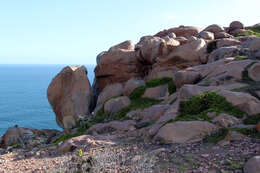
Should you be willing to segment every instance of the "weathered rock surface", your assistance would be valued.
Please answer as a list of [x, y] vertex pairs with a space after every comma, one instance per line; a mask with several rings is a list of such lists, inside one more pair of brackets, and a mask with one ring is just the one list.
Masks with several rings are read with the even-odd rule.
[[219, 115], [212, 120], [212, 122], [216, 123], [218, 125], [223, 128], [227, 128], [231, 126], [239, 123], [239, 119], [238, 119], [235, 117], [234, 116], [222, 113], [222, 114]]
[[147, 88], [145, 92], [142, 97], [147, 98], [160, 99], [165, 97], [169, 95], [168, 89], [168, 85], [163, 85], [159, 86], [151, 88]]
[[114, 113], [118, 112], [129, 105], [130, 105], [131, 101], [130, 100], [127, 96], [122, 96], [120, 97], [119, 97], [111, 99], [104, 104], [104, 111], [107, 112]]
[[215, 38], [216, 39], [229, 38], [233, 38], [233, 36], [225, 32], [219, 32], [214, 34]]
[[89, 113], [89, 107], [91, 102], [92, 96], [91, 88], [89, 81], [87, 77], [87, 69], [83, 66], [73, 66], [69, 67], [65, 67], [52, 81], [48, 88], [47, 93], [48, 100], [52, 107], [56, 115], [57, 124], [61, 127], [65, 129], [69, 129], [76, 125], [76, 121], [80, 119], [81, 116], [86, 117]]
[[255, 115], [260, 113], [260, 101], [256, 98], [250, 95], [250, 94], [239, 92], [234, 92], [225, 90], [221, 90], [223, 91], [218, 92], [218, 94], [224, 96], [228, 102], [232, 103], [234, 107], [235, 106], [238, 107], [243, 111], [247, 113], [249, 115]]
[[216, 34], [222, 32], [224, 32], [225, 31], [223, 27], [219, 25], [215, 24], [211, 25], [205, 28], [204, 31], [206, 31]]
[[214, 40], [214, 33], [212, 33], [207, 31], [204, 31], [200, 32], [197, 36], [198, 38], [202, 38], [206, 40]]
[[217, 41], [217, 48], [226, 47], [240, 45], [241, 43], [241, 42], [235, 39], [229, 38], [224, 38]]
[[92, 136], [88, 135], [83, 135], [81, 136], [75, 137], [68, 140], [63, 143], [59, 146], [58, 145], [57, 152], [59, 154], [63, 154], [65, 153], [74, 151], [76, 149], [83, 148], [87, 146], [89, 147], [92, 146], [106, 146], [113, 145], [117, 144], [109, 140], [100, 139], [97, 137]]
[[109, 99], [113, 97], [119, 96], [123, 94], [123, 88], [122, 84], [118, 83], [114, 83], [114, 84], [109, 85], [105, 87], [103, 91], [99, 94], [97, 101], [97, 105], [101, 105], [103, 104]]
[[131, 78], [133, 79], [128, 80], [125, 85], [124, 88], [124, 92], [123, 90], [124, 95], [128, 96], [129, 95], [135, 90], [133, 89], [135, 89], [141, 86], [145, 86], [145, 81], [140, 79], [135, 78]]
[[172, 143], [187, 143], [201, 141], [205, 136], [210, 134], [216, 130], [218, 130], [216, 126], [208, 122], [197, 121], [193, 121], [185, 122], [180, 121], [173, 123], [169, 123], [162, 127], [159, 131], [154, 138], [156, 140], [160, 140], [167, 144]]
[[244, 172], [247, 173], [259, 173], [260, 167], [260, 156], [256, 156], [248, 160], [244, 167]]
[[105, 134], [114, 132], [123, 133], [121, 132], [131, 131], [135, 130], [135, 126], [136, 122], [132, 120], [128, 120], [124, 121], [113, 121], [106, 123], [99, 123], [94, 125], [86, 131], [86, 134]]
[[2, 137], [1, 143], [0, 147], [3, 148], [7, 148], [7, 147], [12, 145], [15, 144], [23, 144], [24, 136], [22, 129], [17, 126], [15, 126], [10, 128], [6, 131], [6, 132]]
[[174, 85], [175, 83], [176, 87], [180, 88], [182, 85], [187, 84], [194, 84], [198, 82], [201, 78], [201, 77], [200, 73], [192, 71], [181, 70], [183, 71], [179, 71], [174, 74], [173, 77]]
[[252, 51], [256, 51], [260, 50], [260, 38], [258, 37], [250, 37], [246, 40], [248, 41], [243, 42], [243, 44], [241, 46], [245, 48], [248, 48]]
[[191, 36], [196, 36], [201, 30], [201, 29], [196, 27], [190, 26], [179, 26], [181, 27], [171, 28], [172, 29], [162, 31], [156, 34], [155, 36], [162, 37], [164, 37], [170, 34], [170, 33], [174, 33], [177, 37], [184, 37], [189, 38]]
[[135, 47], [133, 43], [129, 41], [120, 44], [112, 47], [109, 51], [104, 52], [99, 58], [99, 62], [96, 67], [95, 70], [96, 84], [97, 82], [96, 91], [97, 89], [99, 93], [100, 92], [108, 85], [114, 83], [120, 83], [125, 82], [131, 78], [134, 77], [138, 77], [140, 76], [137, 67], [136, 69], [137, 64], [137, 60], [136, 53], [134, 49], [134, 47]]
[[239, 21], [232, 21], [234, 22], [230, 23], [229, 27], [229, 31], [232, 31], [238, 29], [244, 29], [244, 25]]
[[248, 69], [248, 73], [249, 77], [255, 81], [260, 81], [260, 63], [259, 62], [254, 64]]
[[168, 105], [154, 105], [154, 106], [147, 108], [142, 111], [141, 116], [140, 118], [142, 119], [141, 123], [146, 122], [154, 122], [158, 120], [170, 106]]
[[188, 67], [190, 66], [197, 65], [201, 63], [201, 59], [204, 59], [204, 56], [206, 56], [206, 42], [202, 39], [198, 39], [194, 37], [193, 37], [189, 39], [187, 43], [182, 45], [178, 47], [171, 53], [167, 56], [159, 59], [159, 62], [164, 63], [172, 62], [173, 64], [170, 65], [175, 66], [179, 68], [179, 69], [183, 69]]

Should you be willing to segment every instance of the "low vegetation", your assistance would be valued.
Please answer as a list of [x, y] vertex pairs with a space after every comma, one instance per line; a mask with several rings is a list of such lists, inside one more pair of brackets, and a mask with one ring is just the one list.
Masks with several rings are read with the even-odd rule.
[[246, 56], [238, 56], [237, 57], [236, 56], [234, 60], [236, 61], [239, 61], [248, 59], [248, 57]]
[[104, 106], [101, 107], [98, 111], [95, 117], [91, 120], [87, 122], [79, 123], [78, 121], [76, 128], [78, 128], [76, 133], [72, 134], [65, 134], [59, 137], [54, 143], [57, 144], [63, 141], [70, 139], [70, 138], [79, 136], [84, 134], [84, 132], [94, 124], [108, 122], [114, 120], [126, 120], [130, 118], [126, 117], [127, 113], [133, 110], [140, 109], [144, 109], [160, 103], [162, 101], [160, 100], [149, 98], [143, 98], [141, 97], [147, 88], [155, 87], [161, 85], [168, 84], [168, 87], [169, 93], [173, 93], [177, 90], [171, 78], [162, 78], [160, 79], [155, 79], [151, 80], [146, 83], [146, 86], [142, 86], [137, 88], [131, 93], [129, 97], [131, 101], [131, 104], [120, 111], [114, 114], [110, 114], [109, 112], [105, 112], [104, 110]]
[[244, 119], [243, 123], [249, 125], [255, 125], [260, 122], [260, 114], [253, 116], [249, 116], [245, 119]]
[[234, 116], [238, 118], [242, 118], [244, 114], [239, 108], [235, 107], [222, 96], [218, 95], [217, 95], [216, 91], [212, 91], [197, 95], [199, 96], [194, 96], [188, 99], [182, 100], [180, 103], [180, 113], [177, 118], [176, 121], [182, 120], [182, 121], [203, 120], [209, 121], [212, 119], [206, 115], [209, 112], [215, 112], [218, 114], [222, 113], [226, 113]]
[[211, 143], [216, 144], [220, 141], [224, 139], [227, 135], [229, 130], [227, 129], [223, 129], [225, 128], [221, 129], [220, 129], [214, 133], [211, 134], [206, 136], [203, 141], [206, 143]]
[[230, 128], [230, 130], [235, 131], [236, 131], [247, 136], [251, 138], [255, 138], [260, 139], [260, 134], [257, 130], [256, 128]]
[[255, 36], [260, 37], [260, 26], [250, 29], [248, 29], [247, 32], [238, 34], [234, 35], [236, 36]]

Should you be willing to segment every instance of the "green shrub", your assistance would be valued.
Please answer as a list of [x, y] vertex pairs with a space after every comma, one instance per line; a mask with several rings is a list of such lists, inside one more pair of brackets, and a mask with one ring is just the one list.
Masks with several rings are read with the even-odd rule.
[[129, 95], [129, 98], [132, 100], [140, 98], [145, 92], [146, 89], [149, 88], [157, 87], [158, 86], [168, 84], [168, 90], [169, 94], [173, 94], [176, 90], [176, 87], [172, 79], [172, 78], [165, 77], [165, 78], [152, 79], [152, 80], [146, 82], [146, 86], [142, 86], [135, 88], [133, 92]]
[[248, 58], [247, 56], [237, 56], [237, 58], [236, 56], [234, 60], [237, 61], [249, 59]]
[[78, 133], [80, 132], [73, 134], [65, 134], [56, 139], [54, 142], [55, 145], [59, 144], [61, 142], [68, 140], [68, 139], [82, 135], [84, 134], [82, 133]]
[[207, 115], [208, 112], [216, 112], [217, 114], [222, 113], [226, 113], [234, 116], [238, 118], [244, 117], [243, 116], [244, 112], [243, 112], [238, 108], [233, 106], [230, 102], [226, 101], [225, 97], [219, 95], [218, 96], [216, 92], [212, 91], [211, 92], [207, 92], [199, 95], [198, 96], [194, 96], [188, 99], [184, 100], [180, 102], [180, 113], [177, 118], [179, 120], [197, 120], [201, 119], [208, 120], [209, 122], [210, 118]]
[[255, 36], [260, 37], [260, 26], [255, 28], [249, 29], [248, 28], [247, 32], [239, 34], [234, 35], [237, 36]]
[[256, 130], [258, 129], [252, 128], [230, 128], [231, 129], [229, 130], [236, 131], [245, 135], [249, 137], [254, 138], [260, 139], [260, 133]]
[[127, 113], [133, 110], [140, 109], [144, 109], [160, 103], [161, 101], [162, 100], [158, 100], [149, 98], [140, 98], [132, 100], [131, 99], [131, 104], [128, 106], [124, 108], [120, 111], [110, 116], [112, 117], [108, 118], [111, 120], [122, 120], [129, 119], [126, 116]]
[[177, 98], [174, 98], [170, 103], [171, 105], [176, 102]]
[[146, 89], [146, 86], [142, 86], [135, 88], [133, 92], [129, 95], [129, 97], [131, 100], [139, 98], [143, 95]]
[[148, 88], [156, 87], [162, 85], [167, 84], [172, 81], [172, 79], [167, 77], [163, 78], [153, 79], [151, 80], [146, 82], [147, 89]]
[[229, 130], [227, 129], [220, 129], [216, 132], [206, 136], [203, 141], [206, 143], [211, 143], [215, 144], [224, 139], [227, 135]]
[[243, 121], [245, 125], [246, 123], [247, 125], [250, 124], [254, 125], [258, 123], [259, 121], [260, 123], [260, 114], [253, 116], [249, 116]]

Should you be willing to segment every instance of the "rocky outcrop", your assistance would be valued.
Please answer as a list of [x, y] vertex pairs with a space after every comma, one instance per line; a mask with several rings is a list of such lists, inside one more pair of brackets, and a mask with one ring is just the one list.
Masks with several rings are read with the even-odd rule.
[[179, 27], [168, 29], [170, 30], [165, 30], [160, 32], [155, 35], [156, 36], [160, 37], [164, 37], [170, 34], [170, 33], [174, 33], [176, 36], [177, 37], [184, 37], [189, 38], [191, 36], [196, 36], [201, 30], [201, 29], [196, 27], [190, 26], [179, 26]]
[[161, 63], [168, 63], [172, 65], [173, 66], [179, 67], [179, 69], [183, 69], [188, 67], [200, 64], [203, 60], [204, 62], [206, 51], [206, 43], [203, 39], [199, 39], [195, 37], [193, 37], [189, 39], [187, 43], [182, 45], [178, 47], [173, 51], [168, 56], [160, 58], [157, 60]]
[[89, 107], [91, 102], [92, 94], [90, 85], [89, 81], [87, 77], [87, 69], [83, 66], [70, 66], [66, 67], [53, 79], [48, 88], [47, 93], [48, 100], [51, 105], [56, 116], [56, 120], [58, 125], [64, 129], [69, 129], [76, 125], [76, 121], [77, 121], [82, 117], [86, 117], [89, 113]]
[[107, 85], [114, 83], [120, 83], [125, 82], [131, 78], [140, 76], [137, 67], [136, 69], [137, 63], [137, 57], [134, 48], [135, 47], [133, 43], [129, 41], [127, 41], [115, 46], [114, 46], [99, 56], [99, 62], [96, 67], [95, 70], [96, 83], [97, 83], [96, 89], [99, 94]]

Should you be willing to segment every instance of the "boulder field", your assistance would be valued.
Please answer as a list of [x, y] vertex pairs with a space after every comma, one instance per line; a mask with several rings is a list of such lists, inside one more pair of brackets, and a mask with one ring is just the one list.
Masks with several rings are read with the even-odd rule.
[[[203, 29], [192, 26], [181, 26], [161, 31], [156, 34], [142, 37], [139, 42], [135, 44], [129, 40], [122, 42], [99, 54], [96, 59], [95, 77], [94, 82], [91, 86], [87, 77], [87, 69], [83, 66], [74, 66], [66, 67], [53, 79], [48, 88], [47, 95], [48, 100], [56, 116], [57, 123], [65, 132], [59, 132], [53, 131], [52, 135], [47, 135], [45, 131], [27, 129], [16, 126], [7, 130], [1, 141], [1, 148], [8, 148], [18, 143], [24, 146], [26, 141], [33, 140], [33, 136], [44, 136], [48, 142], [58, 144], [57, 149], [59, 154], [66, 153], [77, 148], [94, 143], [93, 145], [118, 145], [114, 140], [123, 138], [148, 141], [152, 144], [165, 145], [192, 145], [196, 143], [212, 143], [219, 147], [232, 145], [232, 142], [245, 140], [257, 143], [260, 138], [260, 54], [260, 25], [246, 27], [240, 21], [234, 21], [227, 27], [214, 24]], [[254, 173], [259, 172], [259, 159], [260, 155], [259, 150], [250, 157], [244, 167], [229, 164], [236, 170], [243, 170], [247, 173]]]

